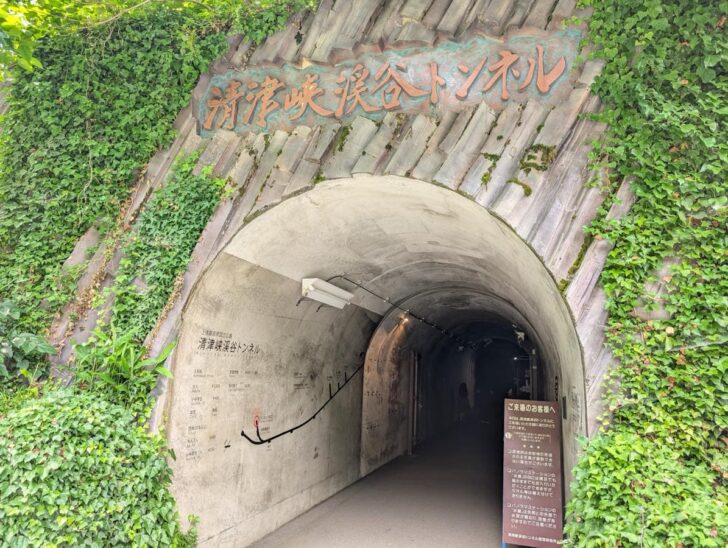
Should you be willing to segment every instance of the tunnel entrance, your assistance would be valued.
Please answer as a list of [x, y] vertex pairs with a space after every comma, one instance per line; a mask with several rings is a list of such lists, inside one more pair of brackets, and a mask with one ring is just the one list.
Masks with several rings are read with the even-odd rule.
[[525, 319], [504, 300], [468, 287], [445, 286], [428, 290], [392, 305], [390, 311], [376, 329], [367, 352], [364, 374], [361, 473], [365, 475], [399, 455], [413, 452], [416, 447], [434, 438], [447, 436], [450, 431], [468, 422], [486, 424], [492, 446], [502, 446], [503, 407], [505, 398], [526, 399], [545, 399], [544, 375], [536, 345], [532, 342], [524, 325]]
[[[182, 515], [200, 515], [200, 542], [246, 546], [398, 457], [421, 452], [449, 434], [458, 435], [472, 426], [491, 448], [497, 439], [503, 396], [569, 401], [569, 412], [562, 420], [564, 466], [567, 474], [576, 459], [576, 435], [585, 433], [584, 386], [581, 350], [571, 315], [550, 273], [531, 249], [505, 224], [477, 204], [452, 191], [434, 185], [400, 177], [359, 177], [319, 183], [313, 190], [287, 200], [244, 225], [201, 278], [186, 308], [173, 366], [175, 376], [167, 406], [169, 442], [178, 456], [173, 464], [175, 492]], [[352, 295], [349, 304], [341, 309], [302, 297], [302, 279], [322, 279]]]
[[324, 505], [328, 516], [337, 515], [336, 524], [349, 523], [354, 516], [371, 513], [359, 499], [367, 499], [372, 508], [388, 508], [377, 520], [378, 527], [347, 525], [345, 529], [319, 522], [313, 513], [266, 538], [259, 546], [288, 546], [282, 539], [293, 526], [299, 530], [297, 540], [317, 538], [318, 530], [325, 528], [331, 546], [346, 544], [353, 527], [360, 538], [382, 531], [381, 545], [427, 545], [500, 546], [503, 469], [503, 412], [505, 399], [545, 400], [544, 369], [540, 366], [539, 351], [516, 316], [500, 298], [500, 312], [494, 312], [493, 299], [465, 286], [431, 289], [395, 305], [375, 331], [366, 356], [363, 394], [361, 480], [345, 497], [336, 496]]

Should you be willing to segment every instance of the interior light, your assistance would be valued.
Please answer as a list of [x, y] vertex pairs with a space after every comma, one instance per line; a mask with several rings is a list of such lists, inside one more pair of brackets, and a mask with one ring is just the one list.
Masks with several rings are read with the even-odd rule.
[[339, 309], [343, 309], [348, 304], [354, 296], [353, 294], [318, 278], [304, 278], [302, 281], [302, 297], [311, 299], [326, 305], [332, 306]]

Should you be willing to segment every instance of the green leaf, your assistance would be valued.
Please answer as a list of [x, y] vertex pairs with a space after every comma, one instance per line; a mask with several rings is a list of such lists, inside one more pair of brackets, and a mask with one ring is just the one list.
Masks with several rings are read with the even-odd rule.
[[172, 378], [173, 377], [172, 372], [168, 369], [164, 367], [158, 367], [154, 370], [158, 373], [168, 378]]

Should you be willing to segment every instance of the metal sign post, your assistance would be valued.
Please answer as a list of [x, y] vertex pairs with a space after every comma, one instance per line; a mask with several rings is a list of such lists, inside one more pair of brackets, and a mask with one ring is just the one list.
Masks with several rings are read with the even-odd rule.
[[503, 482], [503, 542], [538, 548], [553, 548], [561, 545], [563, 522], [562, 508], [561, 433], [559, 402], [506, 399], [504, 405], [504, 459]]

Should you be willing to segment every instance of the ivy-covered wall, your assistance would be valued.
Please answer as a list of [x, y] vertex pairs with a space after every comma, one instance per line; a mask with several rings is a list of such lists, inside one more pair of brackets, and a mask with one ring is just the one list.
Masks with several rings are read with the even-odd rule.
[[607, 294], [608, 342], [620, 364], [612, 372], [603, 431], [589, 443], [577, 469], [566, 529], [570, 546], [725, 546], [728, 541], [728, 456], [726, 430], [728, 426], [728, 249], [726, 175], [728, 168], [728, 48], [726, 29], [727, 1], [607, 0], [594, 3], [588, 34], [596, 49], [595, 56], [608, 62], [593, 87], [606, 106], [596, 119], [609, 124], [605, 138], [592, 153], [595, 166], [607, 168], [609, 186], [615, 187], [623, 178], [630, 178], [637, 200], [626, 216], [611, 222], [603, 216], [589, 229], [594, 238], [607, 239], [614, 244], [600, 280]]
[[14, 300], [22, 309], [21, 328], [41, 334], [55, 313], [72, 295], [74, 279], [63, 272], [62, 266], [80, 236], [94, 224], [104, 233], [111, 231], [132, 184], [154, 151], [170, 142], [173, 132], [172, 123], [179, 110], [188, 104], [190, 92], [202, 71], [227, 47], [223, 36], [200, 26], [181, 12], [161, 8], [131, 15], [92, 30], [42, 42], [37, 53], [44, 67], [31, 73], [20, 73], [9, 88], [0, 149], [0, 201], [3, 213], [0, 220], [0, 296]]
[[[245, 6], [220, 2], [205, 10], [191, 3], [178, 6], [156, 3], [129, 10], [78, 32], [60, 32], [39, 42], [34, 53], [41, 67], [27, 73], [22, 67], [12, 68], [12, 83], [5, 88], [0, 149], [0, 454], [4, 463], [0, 470], [0, 544], [13, 546], [66, 544], [183, 546], [195, 543], [195, 531], [183, 534], [170, 490], [171, 471], [166, 460], [176, 456], [167, 449], [164, 434], [149, 434], [144, 426], [150, 412], [149, 393], [159, 375], [170, 375], [161, 364], [172, 347], [151, 359], [142, 344], [163, 310], [202, 230], [223, 195], [223, 182], [195, 169], [195, 156], [180, 160], [164, 184], [151, 195], [134, 225], [123, 222], [125, 208], [152, 155], [174, 139], [173, 120], [186, 104], [199, 77], [228, 47], [227, 32], [242, 29], [258, 40], [283, 26], [292, 12], [312, 2], [274, 0]], [[101, 322], [88, 343], [78, 347], [72, 386], [63, 388], [47, 376], [46, 356], [56, 353], [44, 340], [52, 320], [76, 295], [76, 283], [89, 261], [68, 269], [65, 264], [78, 240], [93, 226], [99, 231], [107, 262], [117, 249], [122, 257], [115, 284], [86, 297], [85, 307], [111, 302], [110, 323]], [[88, 248], [86, 260], [97, 250]]]
[[[572, 546], [724, 546], [728, 539], [726, 431], [728, 424], [726, 329], [728, 284], [725, 174], [728, 164], [726, 49], [727, 1], [606, 0], [595, 4], [589, 23], [589, 39], [607, 63], [592, 89], [606, 105], [598, 119], [608, 124], [607, 134], [592, 156], [597, 167], [607, 168], [606, 190], [615, 189], [625, 177], [632, 180], [637, 201], [625, 217], [607, 222], [605, 214], [590, 228], [591, 237], [614, 243], [601, 280], [607, 295], [609, 344], [620, 364], [613, 374], [604, 431], [588, 443], [576, 473], [566, 531]], [[156, 475], [148, 489], [161, 503], [149, 516], [167, 522], [170, 540], [180, 532], [169, 503], [163, 445], [140, 430], [121, 436], [131, 422], [146, 415], [146, 394], [156, 375], [136, 374], [160, 363], [147, 361], [141, 343], [162, 310], [205, 222], [221, 194], [221, 182], [192, 173], [190, 164], [180, 164], [168, 189], [156, 195], [134, 230], [117, 222], [132, 185], [153, 153], [170, 142], [174, 117], [187, 102], [198, 77], [226, 49], [225, 33], [233, 24], [257, 41], [283, 25], [292, 11], [310, 6], [311, 2], [274, 0], [240, 6], [216, 19], [158, 4], [126, 14], [106, 25], [41, 41], [37, 54], [44, 67], [31, 73], [17, 71], [5, 95], [8, 109], [2, 120], [0, 170], [0, 374], [14, 376], [25, 370], [22, 392], [3, 390], [0, 396], [0, 451], [24, 463], [0, 474], [0, 493], [16, 485], [36, 486], [74, 465], [65, 446], [52, 445], [56, 461], [36, 461], [24, 428], [41, 424], [53, 414], [70, 424], [83, 418], [84, 397], [57, 396], [39, 382], [41, 358], [52, 351], [41, 340], [55, 314], [72, 298], [78, 270], [62, 268], [79, 237], [93, 225], [127, 251], [120, 279], [148, 291], [149, 299], [119, 281], [113, 328], [104, 328], [80, 354], [76, 389], [94, 393], [106, 434], [93, 438], [85, 429], [69, 429], [69, 447], [97, 447], [100, 455], [119, 440], [143, 451]], [[53, 542], [84, 537], [61, 514], [35, 522], [31, 540]], [[46, 492], [40, 488], [16, 507], [17, 497], [0, 504], [0, 520], [40, 514]], [[95, 518], [94, 531], [131, 541], [136, 525]], [[199, 189], [205, 205], [193, 219], [179, 213], [190, 196], [172, 189]], [[19, 542], [18, 528], [0, 528], [0, 541]], [[88, 474], [97, 478], [127, 471], [122, 465]], [[140, 230], [156, 237], [137, 239]], [[70, 487], [60, 495], [73, 498]]]

